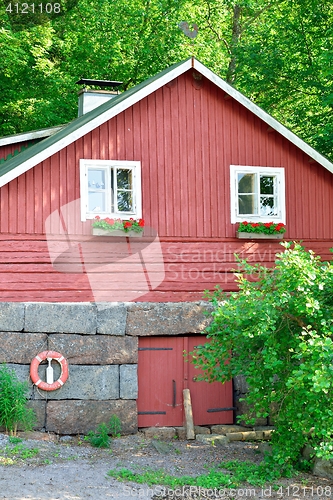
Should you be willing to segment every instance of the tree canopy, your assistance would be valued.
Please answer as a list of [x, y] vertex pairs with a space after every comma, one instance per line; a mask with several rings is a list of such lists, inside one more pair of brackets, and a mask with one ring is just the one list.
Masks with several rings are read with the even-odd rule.
[[[332, 106], [333, 102], [333, 55], [331, 50], [333, 34], [333, 6], [330, 0], [115, 0], [62, 0], [57, 8], [43, 0], [35, 13], [22, 14], [23, 2], [11, 3], [3, 0], [0, 12], [0, 50], [1, 55], [0, 78], [0, 135], [6, 135], [66, 123], [77, 116], [77, 87], [74, 83], [81, 77], [124, 81], [123, 89], [128, 88], [174, 63], [193, 55], [325, 155], [332, 158], [331, 143], [333, 132]], [[181, 21], [187, 21], [191, 30], [194, 23], [199, 27], [196, 39], [187, 38], [179, 28]]]

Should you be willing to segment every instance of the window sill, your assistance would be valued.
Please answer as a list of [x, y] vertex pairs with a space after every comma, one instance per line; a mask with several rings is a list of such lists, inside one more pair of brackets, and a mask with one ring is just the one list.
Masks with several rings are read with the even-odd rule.
[[143, 231], [139, 233], [135, 231], [131, 231], [125, 232], [121, 230], [117, 230], [109, 231], [99, 228], [92, 228], [92, 234], [95, 236], [119, 237], [142, 237], [143, 235]]
[[240, 239], [269, 239], [280, 240], [284, 238], [284, 233], [271, 234], [257, 233], [241, 232], [237, 231], [236, 233], [236, 237]]

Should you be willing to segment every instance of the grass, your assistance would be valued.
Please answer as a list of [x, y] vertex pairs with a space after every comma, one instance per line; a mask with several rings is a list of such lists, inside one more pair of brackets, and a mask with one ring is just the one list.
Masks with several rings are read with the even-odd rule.
[[[172, 488], [184, 486], [193, 486], [210, 489], [225, 487], [233, 488], [245, 483], [255, 486], [263, 487], [269, 482], [275, 481], [283, 477], [291, 477], [298, 473], [293, 469], [289, 469], [282, 475], [278, 469], [265, 463], [256, 464], [235, 460], [219, 464], [218, 468], [210, 469], [206, 474], [202, 474], [195, 477], [189, 476], [184, 476], [178, 477], [167, 474], [162, 470], [157, 470], [147, 469], [142, 473], [135, 473], [126, 468], [122, 468], [118, 470], [109, 470], [108, 475], [119, 480], [130, 481], [140, 484], [144, 483], [150, 486], [157, 485], [165, 485]], [[224, 471], [218, 470], [223, 468]], [[225, 470], [230, 471], [226, 473]]]
[[[19, 462], [19, 461], [23, 461], [28, 459], [33, 458], [39, 453], [39, 448], [29, 448], [20, 443], [13, 446], [7, 445], [3, 450], [2, 454], [0, 456], [0, 465], [13, 465]], [[13, 443], [13, 441], [10, 442]]]

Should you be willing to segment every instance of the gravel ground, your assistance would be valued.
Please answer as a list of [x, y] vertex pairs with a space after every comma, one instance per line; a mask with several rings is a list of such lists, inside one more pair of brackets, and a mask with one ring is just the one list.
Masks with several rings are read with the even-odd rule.
[[57, 436], [40, 433], [31, 433], [18, 443], [10, 443], [7, 436], [0, 434], [0, 498], [13, 500], [76, 499], [100, 500], [110, 498], [128, 499], [133, 498], [161, 499], [190, 498], [194, 499], [205, 498], [236, 499], [247, 498], [296, 499], [306, 498], [314, 500], [333, 498], [333, 485], [330, 481], [307, 474], [303, 474], [295, 479], [279, 481], [280, 489], [275, 491], [270, 484], [263, 488], [254, 488], [244, 484], [242, 488], [217, 491], [190, 489], [169, 490], [164, 487], [149, 488], [145, 485], [118, 482], [106, 474], [111, 469], [127, 468], [134, 472], [143, 472], [147, 467], [153, 469], [162, 469], [166, 472], [177, 476], [202, 474], [223, 461], [238, 459], [259, 463], [262, 458], [255, 443], [234, 442], [224, 446], [212, 446], [193, 441], [175, 441], [165, 444], [163, 448], [158, 450], [161, 442], [144, 438], [141, 433], [112, 440], [111, 449], [96, 449], [87, 444], [82, 438], [65, 436], [59, 440]]

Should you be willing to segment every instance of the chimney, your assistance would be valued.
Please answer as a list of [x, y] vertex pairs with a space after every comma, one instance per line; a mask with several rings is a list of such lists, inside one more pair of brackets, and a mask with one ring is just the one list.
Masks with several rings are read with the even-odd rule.
[[101, 80], [81, 79], [75, 84], [91, 85], [102, 87], [110, 87], [114, 90], [100, 90], [88, 89], [84, 88], [79, 91], [78, 106], [78, 115], [79, 117], [94, 109], [102, 104], [119, 95], [119, 91], [114, 89], [116, 89], [124, 82]]

